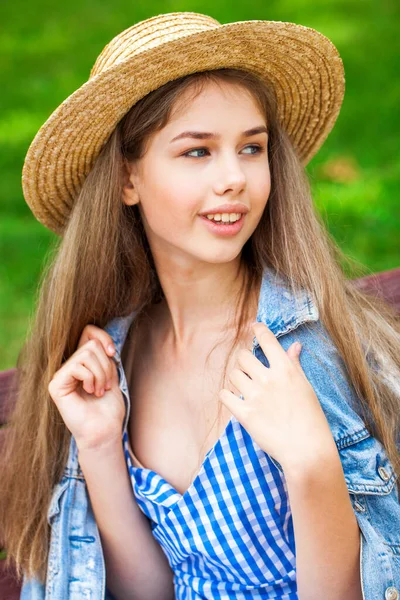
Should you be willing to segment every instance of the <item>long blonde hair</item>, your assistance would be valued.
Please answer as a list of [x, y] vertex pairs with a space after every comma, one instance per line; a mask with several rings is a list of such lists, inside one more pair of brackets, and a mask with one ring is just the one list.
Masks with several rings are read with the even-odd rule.
[[[343, 359], [358, 396], [368, 428], [384, 445], [396, 472], [400, 475], [400, 459], [396, 444], [399, 434], [400, 328], [393, 308], [380, 299], [357, 288], [344, 277], [343, 266], [346, 258], [330, 237], [314, 207], [308, 179], [288, 136], [279, 124], [275, 94], [257, 75], [234, 69], [221, 69], [188, 75], [170, 82], [149, 94], [132, 107], [119, 123], [101, 151], [80, 192], [62, 236], [49, 251], [35, 298], [36, 311], [24, 345], [18, 357], [16, 383], [18, 390], [15, 408], [7, 428], [6, 451], [1, 464], [0, 530], [7, 553], [7, 564], [12, 562], [18, 576], [37, 576], [43, 583], [46, 577], [50, 529], [47, 520], [47, 512], [54, 485], [62, 476], [68, 456], [70, 434], [48, 392], [48, 385], [54, 374], [76, 349], [83, 328], [90, 323], [103, 328], [114, 317], [127, 315], [137, 308], [160, 301], [163, 295], [137, 206], [127, 206], [121, 201], [122, 177], [127, 162], [142, 158], [148, 136], [165, 126], [176, 101], [185, 90], [198, 94], [208, 82], [237, 84], [254, 96], [268, 124], [268, 146], [272, 192], [257, 228], [242, 249], [241, 260], [245, 273], [244, 284], [236, 304], [237, 330], [232, 349], [241, 336], [247, 315], [245, 300], [258, 284], [265, 265], [286, 276], [293, 291], [300, 285], [310, 291], [317, 303], [321, 319]], [[379, 373], [373, 367], [374, 362], [383, 366]]]

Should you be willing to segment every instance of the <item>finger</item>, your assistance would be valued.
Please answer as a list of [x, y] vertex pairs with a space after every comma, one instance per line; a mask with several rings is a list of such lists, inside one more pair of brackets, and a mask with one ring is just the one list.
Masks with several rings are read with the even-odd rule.
[[220, 400], [241, 423], [244, 423], [245, 419], [246, 408], [244, 401], [239, 399], [235, 394], [224, 388], [220, 390], [219, 395]]
[[229, 378], [230, 380], [239, 392], [242, 395], [246, 398], [250, 398], [250, 394], [252, 393], [254, 382], [242, 371], [238, 369], [233, 369], [229, 374]]
[[246, 349], [241, 349], [237, 355], [237, 359], [238, 367], [246, 373], [252, 380], [260, 380], [264, 379], [268, 374], [268, 369], [250, 350]]
[[300, 360], [300, 356], [302, 349], [302, 345], [298, 342], [294, 342], [289, 348], [287, 352], [287, 354], [289, 357], [291, 361], [302, 374], [305, 378], [305, 374], [302, 366]]
[[301, 352], [302, 346], [299, 342], [294, 342], [289, 348], [287, 351], [287, 354], [292, 361], [296, 363], [299, 363], [299, 357]]
[[260, 345], [271, 366], [275, 364], [280, 364], [281, 361], [286, 359], [286, 353], [272, 331], [262, 322], [253, 323], [253, 330]]
[[76, 358], [77, 359], [71, 362], [81, 364], [85, 366], [92, 372], [94, 376], [95, 393], [99, 398], [105, 390], [107, 380], [107, 376], [105, 371], [96, 353], [89, 348], [85, 348]]
[[110, 358], [105, 354], [103, 344], [96, 337], [90, 340], [75, 353], [78, 357], [82, 352], [88, 349], [94, 353], [97, 357], [105, 373], [106, 380], [105, 385], [105, 389], [110, 389], [111, 385], [111, 382], [114, 377], [113, 362], [112, 358]]
[[112, 356], [115, 352], [115, 347], [114, 342], [111, 336], [103, 329], [91, 324], [87, 324], [83, 330], [78, 344], [78, 348], [83, 345], [87, 342], [92, 339], [98, 339], [102, 344], [107, 355]]
[[[51, 396], [56, 403], [58, 402], [58, 397], [71, 392], [75, 387], [77, 381], [82, 383], [83, 389], [89, 394], [93, 394], [95, 387], [93, 373], [87, 368], [81, 364], [77, 363], [71, 363], [61, 368], [50, 382], [48, 389]], [[57, 392], [54, 391], [56, 387]]]

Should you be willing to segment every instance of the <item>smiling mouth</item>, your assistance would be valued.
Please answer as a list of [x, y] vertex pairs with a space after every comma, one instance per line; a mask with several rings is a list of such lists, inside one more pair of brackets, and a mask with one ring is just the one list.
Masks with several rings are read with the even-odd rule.
[[230, 222], [224, 221], [217, 221], [210, 219], [203, 215], [199, 215], [206, 225], [211, 233], [224, 236], [225, 235], [235, 235], [241, 231], [244, 224], [245, 213], [241, 213], [239, 219], [235, 221]]
[[219, 218], [215, 218], [215, 216], [210, 214], [208, 215], [199, 215], [214, 223], [220, 224], [223, 225], [228, 225], [233, 224], [238, 221], [242, 218], [244, 213], [226, 213], [228, 216], [228, 218], [223, 219], [221, 214], [216, 213], [215, 215], [218, 215]]

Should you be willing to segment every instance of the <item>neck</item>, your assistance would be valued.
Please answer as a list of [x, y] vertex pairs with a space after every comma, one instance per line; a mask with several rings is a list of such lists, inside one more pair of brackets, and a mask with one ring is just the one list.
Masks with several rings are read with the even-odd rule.
[[[229, 263], [212, 265], [208, 264], [195, 268], [163, 270], [158, 274], [165, 298], [156, 308], [158, 335], [178, 355], [185, 352], [205, 336], [212, 339], [231, 329], [235, 332], [235, 325], [234, 312], [238, 294], [244, 282], [244, 269], [240, 266], [240, 258]], [[251, 318], [255, 319], [255, 314], [251, 314]], [[257, 306], [251, 308], [256, 312]]]

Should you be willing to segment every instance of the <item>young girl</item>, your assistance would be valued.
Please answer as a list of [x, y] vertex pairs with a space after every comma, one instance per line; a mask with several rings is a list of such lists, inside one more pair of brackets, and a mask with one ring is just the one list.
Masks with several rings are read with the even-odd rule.
[[391, 307], [347, 282], [339, 264], [343, 257], [316, 214], [304, 168], [332, 130], [344, 96], [343, 64], [333, 44], [315, 30], [291, 23], [250, 21], [222, 25], [209, 16], [185, 12], [160, 15], [134, 25], [114, 38], [99, 55], [88, 81], [56, 109], [40, 130], [28, 151], [23, 172], [23, 194], [37, 219], [61, 237], [55, 256], [41, 283], [36, 318], [18, 362], [18, 398], [9, 429], [2, 476], [1, 529], [8, 555], [23, 578], [22, 599], [161, 600], [276, 598], [310, 600], [397, 600], [400, 592], [399, 417], [399, 327]]

